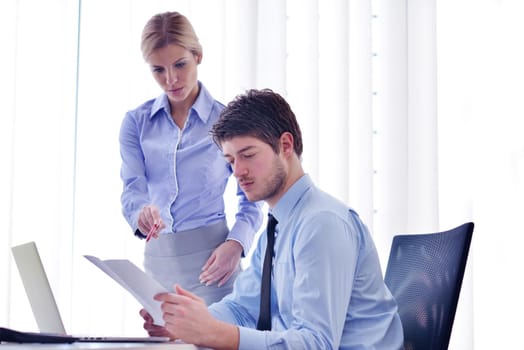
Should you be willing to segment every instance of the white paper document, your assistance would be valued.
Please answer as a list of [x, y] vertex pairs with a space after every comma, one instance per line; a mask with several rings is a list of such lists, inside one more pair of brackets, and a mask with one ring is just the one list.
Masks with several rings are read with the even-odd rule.
[[136, 266], [130, 261], [126, 259], [114, 259], [102, 260], [96, 257], [88, 255], [83, 256], [98, 267], [122, 286], [133, 295], [136, 299], [149, 313], [153, 318], [155, 324], [163, 326], [164, 322], [162, 318], [162, 312], [160, 307], [161, 303], [153, 299], [156, 294], [167, 291], [161, 284]]

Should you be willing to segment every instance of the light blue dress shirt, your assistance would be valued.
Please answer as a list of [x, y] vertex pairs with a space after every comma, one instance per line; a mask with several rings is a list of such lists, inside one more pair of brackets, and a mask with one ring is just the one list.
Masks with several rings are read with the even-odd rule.
[[[120, 129], [121, 176], [124, 187], [121, 197], [122, 209], [124, 216], [132, 228], [136, 231], [139, 212], [146, 205], [154, 204], [159, 207], [162, 219], [167, 226], [162, 233], [169, 233], [189, 230], [210, 225], [226, 220], [223, 194], [232, 171], [219, 148], [212, 139], [209, 133], [224, 106], [213, 98], [203, 84], [199, 82], [200, 92], [191, 109], [184, 127], [180, 129], [173, 121], [167, 96], [163, 94], [157, 98], [146, 102], [137, 108], [126, 113]], [[241, 243], [245, 253], [249, 250], [255, 234], [258, 230], [263, 220], [261, 209], [262, 203], [249, 202], [241, 190], [237, 185], [237, 194], [239, 198], [238, 211], [228, 237]]]
[[267, 240], [265, 234], [261, 235], [249, 268], [241, 273], [235, 282], [234, 291], [221, 301], [210, 306], [211, 313], [219, 319], [238, 325], [240, 330], [240, 349], [250, 350], [265, 349], [352, 349], [384, 349], [391, 350], [403, 348], [403, 332], [395, 301], [384, 283], [376, 249], [368, 230], [355, 212], [342, 203], [315, 187], [308, 175], [304, 176], [292, 186], [271, 211], [278, 221], [274, 255], [271, 298], [272, 318], [272, 331], [257, 331], [256, 324], [259, 313], [261, 275]]

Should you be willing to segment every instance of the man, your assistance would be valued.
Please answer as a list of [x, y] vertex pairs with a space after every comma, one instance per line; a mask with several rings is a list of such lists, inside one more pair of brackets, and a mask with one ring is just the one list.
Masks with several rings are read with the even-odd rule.
[[208, 308], [201, 299], [177, 285], [174, 293], [165, 293], [155, 296], [162, 304], [165, 327], [154, 326], [150, 316], [142, 309], [142, 315], [146, 321], [144, 327], [152, 335], [167, 335], [196, 345], [218, 349], [388, 349], [402, 349], [403, 333], [395, 301], [383, 281], [377, 252], [369, 232], [356, 213], [338, 200], [318, 189], [304, 172], [301, 163], [302, 145], [301, 132], [293, 112], [281, 96], [269, 90], [251, 90], [239, 96], [227, 106], [212, 129], [213, 138], [220, 147], [242, 189], [250, 201], [265, 200], [269, 207], [269, 212], [277, 221], [273, 252], [270, 292], [270, 315], [266, 326], [262, 326], [261, 291], [264, 257], [269, 236], [261, 235], [250, 265], [237, 279], [232, 293]]

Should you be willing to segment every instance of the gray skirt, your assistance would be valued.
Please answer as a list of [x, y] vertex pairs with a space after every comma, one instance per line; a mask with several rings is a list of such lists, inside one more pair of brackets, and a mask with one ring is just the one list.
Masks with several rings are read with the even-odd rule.
[[174, 284], [178, 284], [185, 289], [194, 293], [205, 300], [207, 305], [220, 300], [232, 291], [234, 281], [240, 272], [240, 265], [225, 285], [218, 287], [216, 283], [209, 286], [200, 283], [199, 278], [202, 268], [213, 251], [226, 240], [229, 230], [225, 222], [221, 222], [213, 225], [196, 229], [168, 234], [160, 234], [157, 239], [152, 239], [145, 244], [144, 261], [145, 272], [152, 276], [168, 290], [173, 291]]

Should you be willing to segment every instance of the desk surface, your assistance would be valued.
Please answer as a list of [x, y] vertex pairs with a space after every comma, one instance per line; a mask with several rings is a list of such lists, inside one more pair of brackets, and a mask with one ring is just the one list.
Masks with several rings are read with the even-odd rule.
[[204, 349], [194, 345], [175, 342], [165, 343], [102, 343], [76, 342], [78, 343], [66, 344], [50, 344], [28, 343], [23, 344], [13, 343], [0, 343], [0, 350], [165, 350], [169, 349], [176, 350], [195, 350]]

